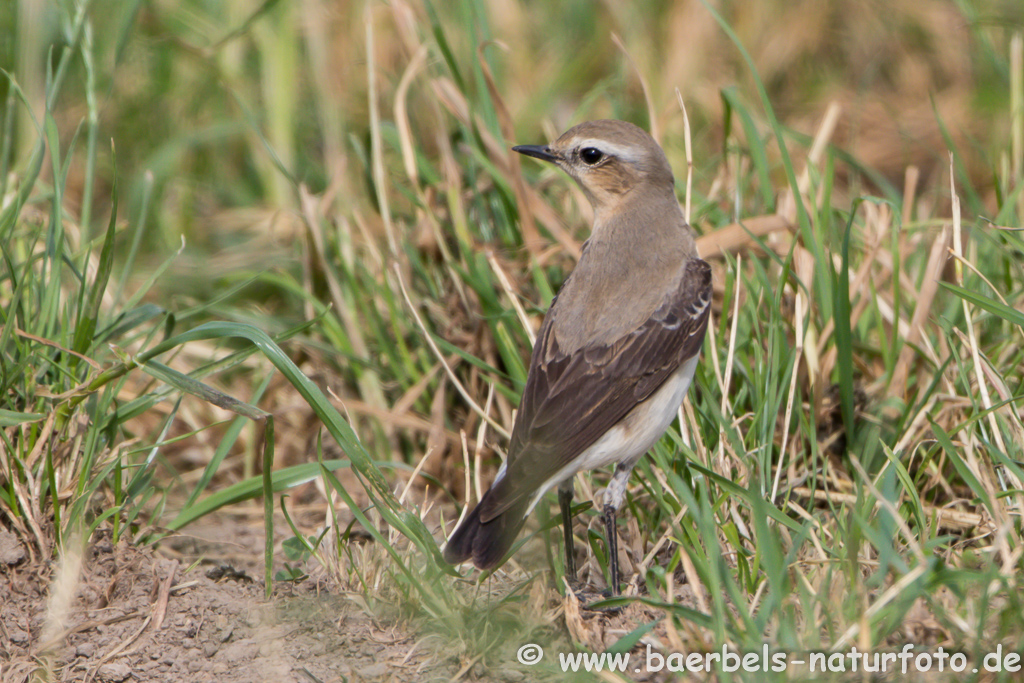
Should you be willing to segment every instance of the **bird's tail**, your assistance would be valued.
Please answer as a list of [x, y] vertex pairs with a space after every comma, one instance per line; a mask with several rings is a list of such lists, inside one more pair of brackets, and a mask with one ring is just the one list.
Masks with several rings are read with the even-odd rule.
[[451, 564], [458, 564], [470, 560], [478, 569], [485, 570], [499, 566], [513, 544], [525, 521], [525, 514], [530, 499], [525, 496], [499, 515], [486, 522], [481, 522], [481, 510], [494, 492], [492, 488], [452, 534], [448, 541], [443, 554], [445, 560]]

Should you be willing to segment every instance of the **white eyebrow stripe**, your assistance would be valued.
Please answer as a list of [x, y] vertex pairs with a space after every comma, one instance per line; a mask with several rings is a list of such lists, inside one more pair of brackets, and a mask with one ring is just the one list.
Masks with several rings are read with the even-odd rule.
[[589, 147], [593, 147], [605, 153], [622, 159], [631, 162], [636, 162], [638, 158], [636, 147], [632, 146], [619, 144], [603, 139], [586, 138], [578, 140], [577, 148], [582, 149]]

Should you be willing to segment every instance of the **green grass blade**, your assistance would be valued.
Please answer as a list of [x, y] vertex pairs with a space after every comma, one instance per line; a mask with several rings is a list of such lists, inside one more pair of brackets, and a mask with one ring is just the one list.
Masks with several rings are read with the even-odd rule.
[[[179, 530], [194, 521], [222, 507], [257, 498], [264, 494], [264, 484], [262, 474], [236, 483], [209, 495], [186, 507], [165, 526], [170, 530]], [[319, 463], [305, 463], [273, 471], [270, 476], [271, 491], [275, 493], [287, 490], [316, 479], [321, 472]], [[349, 459], [337, 459], [322, 462], [325, 469], [332, 470], [351, 466]]]
[[[114, 247], [116, 232], [116, 222], [118, 201], [116, 175], [111, 190], [111, 213], [97, 268], [96, 276], [88, 292], [87, 304], [80, 312], [75, 331], [73, 349], [80, 354], [86, 354], [91, 347], [100, 314], [100, 308], [113, 266]], [[77, 359], [73, 362], [72, 367], [77, 363]]]

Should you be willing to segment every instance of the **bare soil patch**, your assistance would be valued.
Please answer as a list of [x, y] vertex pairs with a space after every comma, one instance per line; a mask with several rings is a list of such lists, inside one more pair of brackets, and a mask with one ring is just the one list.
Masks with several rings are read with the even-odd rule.
[[[277, 582], [272, 600], [264, 598], [262, 560], [263, 534], [254, 510], [219, 511], [188, 528], [188, 533], [164, 539], [156, 549], [114, 542], [104, 533], [85, 549], [80, 569], [65, 580], [74, 584], [56, 636], [46, 635], [49, 595], [62, 578], [60, 563], [33, 559], [15, 534], [0, 530], [0, 679], [5, 683], [29, 681], [40, 667], [50, 667], [50, 681], [186, 681], [249, 682], [472, 681], [512, 683], [563, 679], [557, 656], [577, 651], [574, 641], [598, 653], [660, 615], [639, 603], [612, 611], [590, 611], [586, 605], [602, 597], [592, 588], [564, 601], [551, 587], [547, 576], [536, 577], [520, 607], [538, 627], [524, 630], [483, 657], [465, 653], [463, 643], [448, 643], [418, 625], [380, 618], [367, 611], [362, 596], [313, 579], [297, 583]], [[513, 576], [494, 577], [480, 587], [494, 604], [528, 578], [519, 568]], [[517, 661], [517, 650], [529, 641], [543, 646], [546, 662], [528, 668]], [[667, 672], [628, 671], [634, 681], [667, 680]], [[649, 633], [662, 648], [674, 640], [661, 623]], [[542, 562], [539, 538], [524, 555], [530, 566]], [[641, 661], [648, 637], [632, 649], [633, 658]], [[683, 576], [677, 598], [692, 604]]]
[[[449, 680], [458, 672], [458, 662], [416, 644], [415, 635], [400, 627], [377, 624], [345, 594], [333, 594], [314, 581], [281, 585], [272, 601], [264, 600], [258, 553], [238, 549], [262, 541], [248, 524], [221, 525], [219, 534], [234, 535], [237, 543], [228, 544], [206, 541], [200, 535], [167, 541], [167, 553], [111, 541], [106, 535], [87, 547], [72, 606], [62, 620], [66, 637], [46, 656], [40, 657], [47, 612], [47, 597], [58, 568], [53, 562], [33, 561], [7, 544], [4, 558], [20, 558], [0, 571], [0, 679], [6, 682], [27, 681], [43, 661], [53, 668], [53, 681], [217, 681], [223, 683], [258, 681], [406, 681]], [[162, 623], [156, 623], [164, 601]]]

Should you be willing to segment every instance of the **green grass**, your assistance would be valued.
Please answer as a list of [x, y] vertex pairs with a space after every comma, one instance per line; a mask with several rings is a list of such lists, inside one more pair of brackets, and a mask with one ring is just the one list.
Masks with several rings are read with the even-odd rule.
[[[56, 7], [48, 25], [16, 32], [16, 47], [4, 52], [0, 235], [0, 517], [44, 558], [84, 529], [149, 544], [220, 507], [263, 497], [268, 532], [266, 590], [273, 591], [272, 559], [313, 557], [338, 589], [353, 590], [378, 618], [407, 620], [465, 666], [505, 667], [529, 638], [595, 648], [557, 609], [563, 589], [555, 516], [541, 506], [516, 559], [487, 579], [446, 567], [437, 551], [439, 511], [448, 523], [495, 470], [523, 383], [530, 338], [586, 235], [588, 210], [568, 178], [512, 156], [509, 143], [543, 141], [569, 122], [614, 115], [656, 128], [685, 191], [684, 128], [672, 88], [682, 86], [694, 135], [692, 220], [708, 253], [725, 226], [749, 217], [778, 214], [793, 228], [743, 236], [744, 248], [715, 256], [716, 316], [681, 420], [637, 468], [620, 532], [639, 574], [639, 593], [606, 604], [642, 603], [657, 619], [630, 623], [616, 647], [625, 651], [653, 627], [668, 651], [761, 650], [897, 650], [906, 642], [964, 652], [975, 663], [996, 646], [1024, 650], [1020, 588], [1024, 299], [1024, 150], [1024, 66], [1011, 58], [1008, 35], [975, 18], [977, 8], [896, 8], [906, 26], [890, 30], [851, 20], [850, 36], [832, 51], [815, 28], [857, 13], [856, 3], [837, 3], [808, 26], [796, 26], [778, 2], [778, 26], [790, 30], [799, 59], [766, 41], [743, 17], [701, 9], [693, 42], [668, 40], [682, 10], [667, 6], [621, 16], [588, 7], [504, 9], [481, 2], [339, 8], [320, 17], [314, 4], [265, 3], [259, 9], [184, 3], [118, 5], [98, 1]], [[346, 529], [301, 529], [287, 516], [289, 545], [274, 545], [274, 508], [287, 512], [281, 492], [316, 477], [374, 542], [357, 546]], [[911, 70], [940, 91], [925, 123], [952, 150], [910, 151], [900, 166], [876, 149], [913, 101], [901, 79]], [[889, 111], [888, 119], [808, 155], [824, 109], [823, 84]], [[584, 476], [577, 535], [595, 559], [582, 574], [598, 585], [607, 571], [597, 512], [588, 503], [609, 474]], [[310, 452], [293, 445], [309, 438], [275, 414], [296, 393], [323, 429]], [[193, 481], [181, 452], [209, 429], [207, 461]], [[672, 77], [713, 53], [722, 63], [680, 85]], [[931, 11], [966, 22], [973, 32], [943, 36]], [[857, 52], [889, 36], [884, 68]], [[226, 487], [229, 454], [243, 452], [242, 481]], [[48, 65], [41, 81], [17, 59], [23, 53]], [[927, 176], [906, 190], [905, 166], [911, 162]], [[949, 88], [972, 106], [950, 114]], [[949, 64], [971, 55], [966, 76]], [[632, 63], [607, 36], [618, 32]]]

